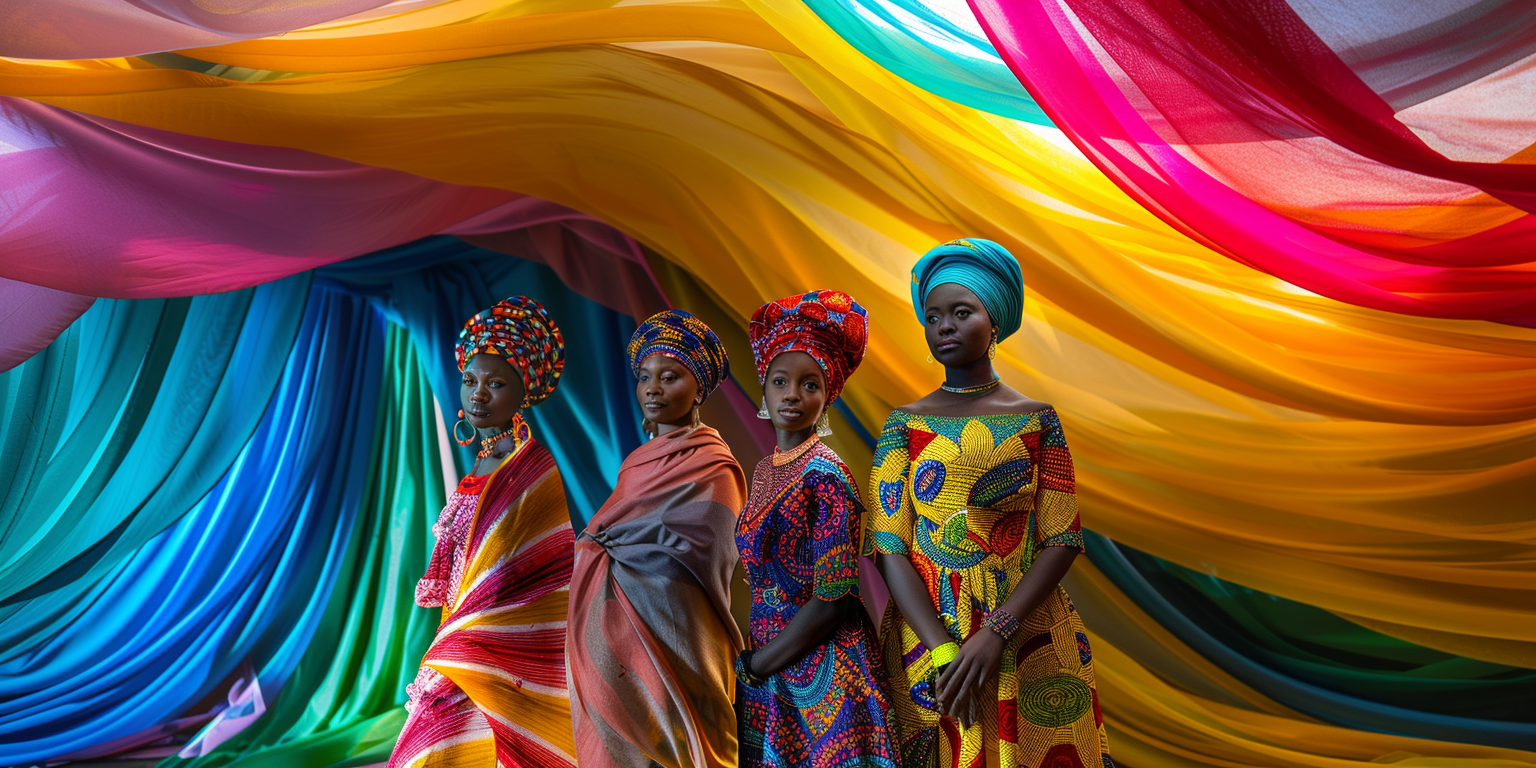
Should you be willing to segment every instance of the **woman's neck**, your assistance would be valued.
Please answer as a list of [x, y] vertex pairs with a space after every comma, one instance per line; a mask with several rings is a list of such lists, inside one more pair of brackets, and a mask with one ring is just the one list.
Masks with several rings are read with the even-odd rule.
[[790, 451], [816, 436], [816, 428], [813, 426], [802, 430], [788, 431], [775, 427], [777, 446], [778, 450], [782, 452]]
[[976, 360], [959, 366], [945, 366], [945, 385], [956, 388], [973, 387], [989, 383], [997, 378], [989, 357], [983, 355]]

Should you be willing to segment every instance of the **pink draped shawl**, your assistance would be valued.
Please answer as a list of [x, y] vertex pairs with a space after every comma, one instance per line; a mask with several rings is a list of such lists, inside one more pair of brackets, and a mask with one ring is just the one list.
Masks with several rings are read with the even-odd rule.
[[730, 579], [739, 560], [734, 539], [735, 518], [747, 495], [744, 474], [715, 429], [701, 427], [656, 437], [630, 454], [622, 464], [615, 490], [577, 541], [568, 626], [567, 654], [577, 755], [581, 768], [645, 768], [653, 762], [667, 768], [711, 768], [737, 765], [733, 662], [743, 642], [730, 610]]

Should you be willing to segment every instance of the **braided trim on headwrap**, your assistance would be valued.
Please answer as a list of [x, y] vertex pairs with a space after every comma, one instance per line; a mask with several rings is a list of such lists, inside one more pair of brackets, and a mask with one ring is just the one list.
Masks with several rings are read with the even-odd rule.
[[526, 393], [525, 406], [537, 405], [552, 394], [563, 372], [565, 361], [562, 334], [543, 306], [534, 299], [524, 296], [513, 296], [469, 318], [461, 331], [454, 353], [461, 373], [474, 355], [484, 353], [499, 355], [521, 373]]
[[760, 382], [764, 383], [771, 360], [784, 352], [799, 351], [807, 353], [818, 363], [827, 379], [828, 406], [838, 398], [848, 379], [862, 362], [868, 339], [868, 318], [866, 310], [845, 293], [832, 290], [820, 290], [790, 296], [762, 305], [753, 313], [748, 332]]
[[729, 375], [729, 362], [724, 346], [709, 326], [688, 312], [677, 310], [665, 310], [650, 317], [636, 329], [625, 350], [633, 373], [638, 379], [643, 360], [658, 354], [676, 360], [686, 367], [698, 383], [702, 396], [707, 398]]
[[978, 297], [992, 322], [998, 329], [998, 341], [1003, 340], [1017, 331], [1022, 323], [1024, 289], [1021, 268], [1016, 258], [1004, 247], [992, 241], [978, 238], [962, 238], [932, 248], [919, 259], [912, 270], [911, 296], [914, 309], [919, 322], [925, 322], [924, 305], [928, 294], [936, 285], [954, 283], [966, 288]]

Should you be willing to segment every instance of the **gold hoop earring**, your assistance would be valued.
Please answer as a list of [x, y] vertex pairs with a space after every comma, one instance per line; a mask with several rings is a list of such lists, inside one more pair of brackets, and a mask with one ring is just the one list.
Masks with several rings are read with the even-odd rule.
[[[455, 422], [453, 430], [453, 436], [456, 442], [462, 446], [467, 446], [474, 443], [477, 433], [473, 425], [466, 419], [464, 411], [461, 408], [458, 412], [459, 420]], [[470, 438], [459, 438], [459, 428], [461, 424], [469, 426], [471, 431]]]
[[926, 362], [931, 365], [936, 362], [930, 350], [926, 357]]

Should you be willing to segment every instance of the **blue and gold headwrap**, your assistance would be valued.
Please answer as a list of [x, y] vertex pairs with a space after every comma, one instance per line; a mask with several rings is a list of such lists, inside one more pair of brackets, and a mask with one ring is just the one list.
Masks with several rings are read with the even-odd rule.
[[637, 378], [643, 361], [653, 355], [659, 354], [678, 361], [688, 369], [700, 386], [702, 395], [707, 398], [729, 375], [729, 362], [724, 348], [718, 337], [704, 322], [687, 312], [679, 310], [665, 310], [652, 316], [639, 326], [628, 343], [627, 352], [632, 371]]
[[1004, 247], [992, 241], [978, 238], [962, 238], [932, 248], [918, 260], [912, 271], [911, 295], [915, 312], [920, 322], [925, 321], [924, 306], [927, 295], [935, 286], [946, 283], [955, 283], [973, 292], [982, 303], [992, 321], [998, 328], [999, 342], [1014, 333], [1021, 327], [1023, 307], [1023, 285], [1021, 268], [1016, 258]]
[[521, 373], [526, 393], [526, 406], [536, 405], [552, 394], [563, 371], [565, 360], [562, 335], [544, 307], [534, 299], [524, 296], [513, 296], [470, 318], [461, 331], [455, 351], [458, 367], [461, 372], [474, 355], [484, 353], [499, 355]]

